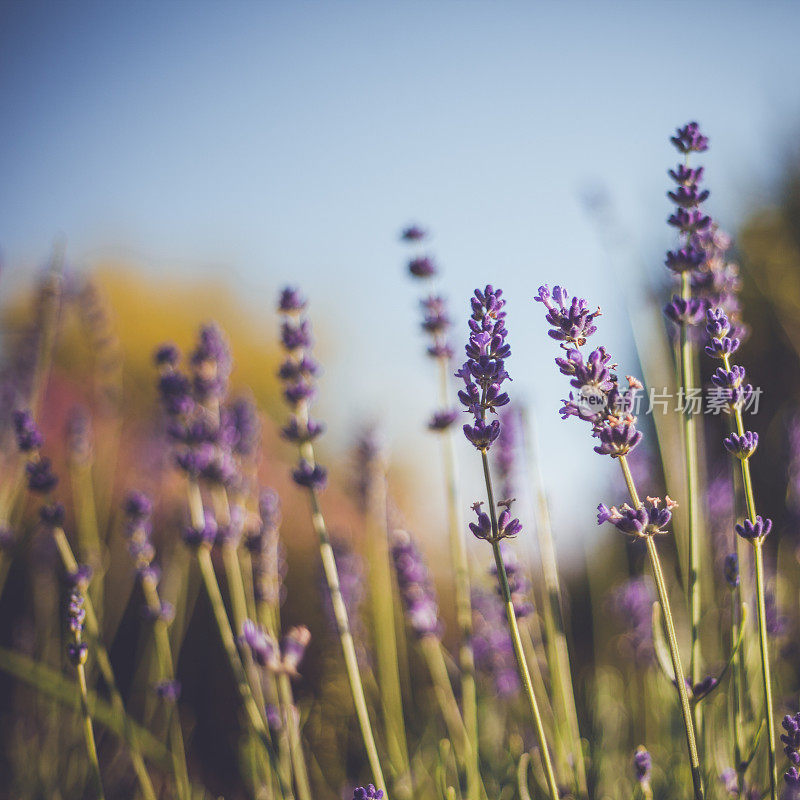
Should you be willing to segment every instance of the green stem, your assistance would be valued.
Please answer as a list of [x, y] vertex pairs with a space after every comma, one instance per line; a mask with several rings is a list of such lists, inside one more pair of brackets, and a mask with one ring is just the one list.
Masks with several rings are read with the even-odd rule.
[[394, 597], [386, 521], [386, 476], [382, 463], [370, 481], [370, 489], [365, 518], [365, 529], [369, 552], [369, 572], [372, 619], [374, 633], [378, 679], [389, 757], [396, 774], [410, 775], [410, 764], [408, 755], [398, 661], [397, 642], [393, 604]]
[[[699, 629], [701, 613], [700, 559], [699, 546], [699, 505], [700, 499], [699, 488], [697, 430], [695, 415], [687, 401], [682, 418], [685, 456], [686, 460], [688, 531], [688, 573], [687, 588], [691, 638], [689, 672], [692, 686], [701, 680], [701, 658]], [[693, 350], [686, 325], [680, 325], [680, 364], [681, 380], [687, 399], [695, 385]], [[683, 300], [690, 301], [692, 296], [690, 274], [688, 271], [681, 274], [681, 296]], [[701, 726], [700, 709], [695, 709], [697, 724]]]
[[758, 620], [760, 653], [764, 688], [768, 746], [771, 796], [772, 800], [777, 800], [778, 794], [778, 783], [775, 747], [775, 735], [774, 716], [766, 623], [763, 559], [762, 548], [763, 540], [757, 540], [754, 544], [754, 553]]
[[[480, 794], [481, 786], [477, 707], [477, 695], [474, 658], [472, 646], [472, 618], [470, 578], [465, 538], [465, 527], [461, 516], [454, 432], [449, 428], [442, 437], [444, 470], [445, 474], [449, 539], [455, 574], [455, 597], [457, 621], [460, 637], [458, 652], [463, 709], [463, 718], [470, 747], [470, 758], [466, 766], [467, 778], [467, 797], [471, 800], [477, 800]], [[448, 358], [439, 358], [440, 372], [440, 400], [444, 407], [450, 404], [450, 371]]]
[[[685, 731], [692, 775], [695, 800], [703, 800], [704, 792], [693, 722], [684, 673], [682, 667], [672, 614], [662, 568], [653, 536], [646, 536], [645, 540], [667, 629], [668, 643]], [[620, 464], [631, 499], [636, 509], [641, 508], [641, 503], [625, 456], [620, 456], [618, 460]]]
[[[80, 693], [75, 691], [75, 684], [67, 679], [59, 672], [22, 654], [0, 647], [0, 670], [33, 687], [39, 692], [56, 700], [64, 706], [76, 710], [80, 710]], [[161, 743], [148, 731], [131, 720], [127, 729], [113, 706], [98, 698], [94, 692], [89, 692], [87, 696], [89, 710], [93, 720], [114, 733], [125, 743], [132, 747], [131, 734], [135, 735], [148, 759], [163, 767], [167, 764], [168, 754]]]
[[[174, 666], [169, 639], [168, 626], [161, 614], [161, 603], [158, 593], [155, 579], [148, 573], [142, 577], [141, 584], [148, 608], [153, 616], [155, 648], [161, 680], [173, 680], [175, 676]], [[178, 795], [185, 800], [190, 800], [191, 792], [185, 755], [185, 749], [177, 704], [168, 708], [169, 731], [173, 773]]]
[[[94, 654], [102, 676], [107, 685], [113, 706], [127, 732], [126, 740], [129, 744], [129, 754], [142, 792], [147, 800], [156, 800], [156, 795], [140, 751], [137, 738], [130, 726], [130, 718], [125, 708], [123, 700], [118, 688], [108, 653], [102, 641], [98, 620], [90, 594], [84, 596], [84, 607], [86, 614], [86, 629], [92, 640]], [[58, 527], [53, 529], [53, 536], [64, 567], [68, 573], [77, 572], [78, 564], [63, 529]]]
[[95, 792], [98, 800], [105, 800], [96, 746], [88, 700], [88, 690], [86, 682], [85, 670], [83, 664], [78, 664], [76, 668], [80, 693], [81, 707], [83, 723], [83, 729], [86, 746], [95, 785]]
[[[771, 680], [771, 672], [768, 647], [765, 602], [765, 591], [762, 548], [763, 538], [753, 541], [759, 640], [765, 710], [769, 764], [771, 800], [778, 800], [778, 787], [774, 716]], [[749, 461], [749, 457], [740, 460], [746, 507], [748, 516], [751, 522], [756, 522], [756, 509]], [[737, 405], [733, 407], [737, 431], [741, 436], [744, 432], [744, 427], [741, 406]], [[726, 371], [730, 371], [730, 358], [724, 355], [723, 362]]]
[[507, 575], [499, 544], [497, 518], [487, 451], [482, 448], [481, 455], [490, 515], [493, 539], [491, 543], [496, 566], [517, 665], [530, 707], [549, 793], [551, 800], [559, 800], [559, 792], [549, 750], [547, 744], [541, 715], [533, 689], [530, 673], [525, 658]]
[[295, 704], [289, 676], [284, 673], [280, 673], [277, 678], [280, 700], [283, 711], [284, 723], [287, 727], [289, 748], [297, 793], [299, 800], [311, 800], [312, 796], [310, 788], [308, 775], [300, 737], [298, 712]]

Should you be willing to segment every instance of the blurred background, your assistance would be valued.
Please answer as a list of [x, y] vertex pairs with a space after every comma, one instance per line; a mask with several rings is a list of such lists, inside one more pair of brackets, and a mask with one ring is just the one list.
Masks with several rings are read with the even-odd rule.
[[[433, 232], [425, 247], [441, 268], [439, 287], [449, 300], [458, 352], [465, 338], [469, 294], [487, 281], [503, 288], [508, 298], [511, 392], [535, 425], [560, 561], [571, 583], [576, 647], [588, 657], [593, 643], [581, 627], [586, 564], [623, 545], [595, 527], [595, 506], [624, 499], [613, 462], [594, 455], [584, 426], [557, 420], [565, 382], [553, 367], [554, 347], [533, 297], [541, 283], [559, 283], [604, 309], [598, 340], [610, 348], [624, 373], [642, 374], [638, 359], [671, 352], [659, 311], [670, 289], [662, 255], [673, 243], [666, 171], [676, 159], [668, 139], [675, 127], [696, 118], [712, 142], [704, 158], [709, 212], [732, 236], [742, 278], [743, 316], [753, 330], [741, 357], [765, 395], [755, 426], [763, 438], [755, 471], [760, 501], [786, 539], [798, 535], [789, 479], [797, 468], [789, 434], [800, 397], [800, 119], [799, 4], [792, 2], [550, 3], [476, 2], [198, 2], [5, 2], [0, 9], [0, 175], [0, 284], [6, 369], [24, 357], [25, 333], [35, 317], [37, 280], [58, 260], [81, 314], [66, 323], [56, 353], [43, 424], [50, 439], [59, 442], [72, 406], [86, 403], [131, 443], [157, 423], [152, 351], [165, 338], [189, 349], [199, 322], [216, 319], [232, 340], [235, 390], [251, 392], [264, 415], [262, 476], [282, 492], [292, 541], [287, 594], [314, 579], [313, 542], [303, 501], [288, 483], [291, 453], [276, 436], [284, 417], [277, 380], [277, 292], [286, 283], [298, 284], [309, 298], [323, 372], [317, 413], [329, 426], [321, 450], [333, 476], [328, 509], [333, 525], [357, 541], [360, 528], [348, 494], [354, 442], [370, 424], [378, 427], [390, 457], [392, 494], [429, 556], [446, 550], [437, 440], [425, 430], [437, 382], [419, 325], [419, 288], [410, 282], [399, 232], [416, 222]], [[148, 454], [126, 449], [107, 501], [149, 474]], [[481, 492], [474, 452], [459, 440], [464, 508]], [[101, 373], [86, 342], [111, 340], [118, 372]], [[308, 598], [287, 610], [289, 622], [305, 620], [319, 612]], [[477, 542], [472, 554], [482, 566], [489, 556]], [[652, 466], [654, 493], [661, 491], [659, 468]]]

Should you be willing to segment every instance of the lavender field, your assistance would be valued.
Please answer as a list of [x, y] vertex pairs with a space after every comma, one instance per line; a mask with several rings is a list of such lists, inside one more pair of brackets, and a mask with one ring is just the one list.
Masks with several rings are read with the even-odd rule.
[[[87, 4], [8, 6], [0, 86], [13, 136], [0, 152], [15, 203], [4, 200], [0, 313], [0, 799], [283, 800], [798, 800], [800, 785], [800, 162], [792, 121], [769, 141], [754, 122], [763, 85], [790, 96], [796, 68], [785, 56], [798, 15], [788, 6], [700, 6], [695, 14], [725, 33], [697, 57], [713, 91], [674, 76], [659, 59], [675, 9], [582, 11], [577, 17], [516, 6], [297, 9], [202, 3], [191, 20], [175, 3], [137, 13]], [[632, 65], [651, 35], [650, 76], [622, 74], [589, 25], [623, 46], [618, 58]], [[41, 133], [69, 96], [79, 99], [58, 134]], [[752, 39], [757, 64], [745, 77], [733, 46]], [[539, 68], [560, 58], [566, 41], [570, 67], [552, 82]], [[420, 34], [412, 44], [397, 32], [408, 11]], [[548, 125], [526, 99], [535, 84]], [[593, 110], [592, 81], [610, 105]]]

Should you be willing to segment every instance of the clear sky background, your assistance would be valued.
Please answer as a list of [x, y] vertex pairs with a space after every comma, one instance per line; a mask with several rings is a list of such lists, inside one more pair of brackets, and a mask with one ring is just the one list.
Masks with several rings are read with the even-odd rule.
[[[282, 282], [297, 281], [310, 296], [320, 332], [340, 356], [327, 365], [323, 405], [337, 441], [343, 441], [362, 415], [383, 417], [400, 459], [432, 460], [437, 449], [422, 430], [434, 385], [417, 330], [417, 289], [406, 278], [397, 232], [408, 221], [420, 221], [436, 232], [431, 247], [444, 271], [443, 289], [451, 297], [459, 344], [470, 291], [487, 280], [503, 287], [509, 297], [512, 391], [535, 404], [559, 529], [588, 525], [611, 466], [592, 453], [584, 426], [558, 422], [556, 413], [565, 385], [551, 363], [555, 352], [532, 298], [540, 282], [559, 283], [603, 306], [601, 336], [622, 361], [631, 352], [622, 298], [661, 275], [663, 250], [673, 242], [667, 227], [666, 170], [676, 159], [667, 139], [674, 127], [696, 117], [713, 141], [705, 162], [712, 195], [708, 208], [728, 229], [768, 196], [798, 121], [800, 4], [793, 2], [498, 2], [469, 0], [422, 2], [150, 2], [63, 2], [4, 2], [0, 8], [0, 249], [11, 276], [27, 273], [44, 260], [57, 233], [66, 234], [70, 260], [87, 266], [120, 255], [155, 276], [165, 271], [227, 275], [247, 306], [267, 313]], [[605, 186], [641, 261], [621, 262], [612, 269], [580, 200], [588, 187]], [[464, 447], [464, 470], [475, 466]]]

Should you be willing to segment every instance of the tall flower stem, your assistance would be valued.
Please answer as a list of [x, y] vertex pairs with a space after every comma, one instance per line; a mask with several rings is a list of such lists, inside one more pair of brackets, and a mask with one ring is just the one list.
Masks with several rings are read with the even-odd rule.
[[[704, 800], [704, 791], [696, 742], [694, 726], [685, 678], [679, 652], [676, 633], [661, 563], [652, 534], [645, 537], [645, 539], [667, 630], [668, 643], [685, 731], [690, 761], [695, 800]], [[620, 455], [618, 459], [634, 507], [638, 510], [642, 505], [632, 477], [626, 456]]]
[[[683, 438], [686, 463], [686, 496], [688, 524], [688, 560], [687, 603], [689, 608], [691, 641], [689, 669], [692, 686], [701, 680], [701, 656], [699, 627], [701, 614], [700, 556], [699, 549], [699, 501], [698, 453], [696, 419], [691, 410], [691, 405], [687, 402], [682, 418]], [[680, 325], [680, 364], [681, 382], [687, 398], [695, 383], [694, 370], [694, 357], [688, 325]], [[681, 274], [681, 298], [689, 304], [692, 298], [691, 273], [686, 271]], [[696, 704], [693, 710], [697, 726], [702, 726], [700, 705]]]
[[[150, 573], [142, 577], [141, 583], [147, 606], [154, 619], [154, 636], [157, 661], [162, 679], [174, 680], [175, 672], [167, 624], [161, 614], [161, 603], [159, 598], [155, 579]], [[169, 711], [169, 720], [170, 752], [172, 760], [173, 772], [178, 794], [182, 800], [190, 800], [191, 791], [186, 764], [184, 743], [178, 710], [176, 703]]]
[[396, 773], [410, 775], [410, 765], [406, 737], [399, 669], [393, 601], [392, 577], [388, 541], [385, 467], [381, 462], [371, 483], [366, 513], [366, 531], [369, 550], [369, 577], [377, 667], [389, 758]]
[[[87, 595], [84, 599], [86, 615], [86, 628], [93, 641], [93, 650], [102, 676], [108, 687], [114, 709], [122, 721], [126, 740], [129, 744], [129, 753], [143, 796], [148, 800], [156, 800], [156, 795], [140, 751], [136, 737], [130, 725], [130, 720], [119, 691], [107, 651], [101, 640], [99, 624], [91, 598]], [[76, 573], [79, 566], [63, 529], [57, 526], [53, 531], [53, 536], [64, 567], [68, 573]]]
[[284, 723], [287, 727], [289, 747], [296, 788], [299, 800], [313, 800], [301, 741], [299, 726], [299, 716], [292, 692], [289, 676], [281, 672], [277, 677], [277, 682], [281, 706], [283, 711]]
[[559, 792], [549, 750], [547, 745], [542, 718], [533, 689], [530, 673], [525, 658], [507, 575], [499, 543], [499, 533], [487, 449], [482, 447], [481, 454], [493, 539], [491, 543], [507, 619], [511, 635], [514, 652], [524, 689], [530, 706], [549, 793], [551, 800], [559, 800]]
[[95, 787], [95, 795], [100, 800], [105, 800], [93, 728], [88, 699], [88, 690], [84, 665], [79, 663], [76, 668], [80, 693], [83, 731]]
[[385, 790], [386, 785], [370, 721], [369, 714], [358, 665], [356, 653], [346, 608], [341, 593], [338, 573], [324, 518], [321, 512], [316, 490], [312, 488], [308, 490], [311, 508], [312, 525], [318, 538], [323, 570], [330, 595], [335, 619], [345, 662], [345, 666], [358, 721], [372, 774], [377, 787]]
[[[448, 530], [452, 557], [455, 570], [455, 594], [457, 621], [460, 637], [458, 654], [460, 673], [464, 723], [470, 746], [470, 757], [467, 766], [467, 798], [474, 800], [479, 796], [481, 783], [474, 653], [472, 647], [472, 617], [470, 580], [465, 538], [465, 528], [460, 510], [460, 504], [454, 432], [449, 427], [443, 434], [442, 440], [447, 499]], [[440, 398], [443, 408], [451, 403], [449, 358], [440, 356]]]
[[442, 651], [442, 644], [437, 636], [427, 635], [420, 638], [420, 646], [433, 682], [434, 692], [448, 731], [451, 740], [459, 761], [466, 766], [472, 759], [471, 746], [463, 719], [453, 692]]
[[[758, 628], [767, 733], [771, 799], [777, 800], [778, 792], [777, 762], [776, 758], [774, 713], [772, 693], [771, 670], [769, 657], [765, 603], [765, 590], [762, 547], [763, 538], [752, 539], [755, 573]], [[742, 477], [747, 514], [750, 521], [755, 523], [757, 515], [748, 456], [740, 460]], [[744, 427], [741, 406], [737, 404], [734, 408], [734, 417], [737, 431], [740, 436], [744, 434]], [[730, 358], [726, 355], [722, 359], [726, 371], [731, 371]]]

